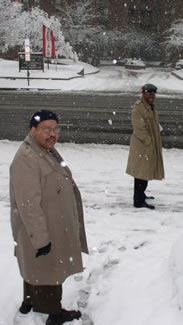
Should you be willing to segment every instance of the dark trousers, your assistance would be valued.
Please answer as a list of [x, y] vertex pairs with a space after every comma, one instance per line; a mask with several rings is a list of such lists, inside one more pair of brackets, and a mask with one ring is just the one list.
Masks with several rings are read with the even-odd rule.
[[62, 285], [48, 286], [49, 285], [36, 286], [29, 284], [28, 283], [24, 281], [24, 302], [29, 305], [32, 305], [34, 311], [37, 312], [49, 314], [56, 314], [60, 313], [62, 307], [61, 303], [62, 295]]
[[143, 180], [135, 178], [134, 179], [134, 205], [139, 205], [143, 203], [144, 202], [146, 197], [145, 192], [146, 189], [148, 185], [148, 181], [147, 180]]

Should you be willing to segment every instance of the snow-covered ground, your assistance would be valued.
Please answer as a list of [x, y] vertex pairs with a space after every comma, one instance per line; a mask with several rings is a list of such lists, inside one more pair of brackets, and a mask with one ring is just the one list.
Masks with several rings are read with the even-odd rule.
[[[112, 66], [96, 68], [88, 64], [81, 62], [74, 63], [73, 61], [64, 60], [64, 65], [59, 65], [49, 64], [49, 71], [45, 63], [45, 72], [32, 70], [30, 72], [30, 78], [35, 78], [30, 80], [30, 84], [29, 86], [26, 78], [27, 74], [26, 70], [19, 71], [18, 62], [5, 60], [0, 59], [0, 88], [34, 89], [45, 89], [63, 91], [100, 91], [107, 92], [105, 91], [116, 92], [139, 92], [143, 84], [148, 83], [152, 83], [156, 85], [159, 93], [168, 95], [175, 94], [183, 94], [183, 80], [178, 78], [183, 78], [183, 70], [166, 71], [165, 69], [159, 68], [149, 68], [137, 70], [126, 69], [123, 67], [114, 65]], [[85, 76], [77, 75], [84, 69]], [[46, 78], [44, 79], [38, 79], [40, 78]], [[9, 77], [8, 79], [4, 77]]]
[[[86, 266], [84, 273], [70, 277], [64, 284], [64, 292], [63, 303], [66, 308], [80, 308], [84, 314], [87, 314], [95, 325], [183, 325], [183, 319], [183, 291], [183, 220], [182, 216], [183, 204], [183, 180], [182, 171], [183, 151], [176, 149], [163, 149], [166, 177], [162, 182], [154, 181], [149, 183], [148, 191], [154, 195], [156, 210], [136, 209], [132, 207], [133, 185], [133, 179], [125, 173], [128, 151], [128, 146], [110, 145], [95, 145], [57, 144], [58, 149], [67, 161], [81, 190], [84, 205], [86, 226], [90, 255], [83, 256]], [[45, 71], [30, 71], [31, 80], [28, 88], [25, 71], [18, 72], [18, 62], [0, 60], [0, 88], [41, 89], [64, 91], [140, 92], [142, 85], [148, 82], [156, 85], [160, 94], [183, 96], [183, 82], [170, 72], [151, 68], [133, 71], [117, 66], [95, 68], [81, 62], [77, 63], [69, 62], [65, 65], [50, 65], [50, 70], [45, 64]], [[1, 263], [0, 274], [0, 325], [14, 325], [14, 317], [22, 299], [22, 283], [15, 258], [13, 254], [13, 243], [10, 226], [9, 186], [9, 166], [20, 143], [3, 140], [0, 144], [0, 174], [1, 178], [0, 197], [0, 259]], [[46, 316], [33, 313], [20, 322], [24, 325], [44, 325]], [[73, 325], [82, 325], [81, 320], [73, 322]], [[178, 76], [183, 78], [183, 70], [179, 70]], [[84, 68], [84, 77], [77, 75]], [[92, 325], [85, 321], [83, 325]], [[63, 80], [54, 80], [57, 77]]]
[[[177, 293], [181, 295], [183, 288], [181, 278], [183, 274], [182, 266], [183, 245], [177, 250], [175, 243], [180, 236], [182, 242], [183, 226], [182, 212], [183, 208], [183, 176], [182, 171], [183, 151], [176, 149], [163, 149], [166, 179], [162, 181], [153, 181], [149, 183], [148, 193], [155, 196], [154, 203], [157, 210], [137, 209], [132, 207], [133, 184], [133, 178], [125, 174], [128, 151], [128, 146], [112, 145], [80, 145], [63, 143], [56, 146], [71, 168], [74, 176], [81, 190], [84, 205], [86, 228], [90, 253], [90, 256], [84, 256], [86, 270], [82, 274], [78, 274], [68, 278], [64, 285], [64, 294], [63, 303], [66, 308], [79, 308], [88, 315], [95, 325], [183, 325], [183, 313], [178, 307]], [[10, 226], [9, 215], [10, 211], [9, 202], [9, 165], [20, 143], [3, 140], [0, 144], [0, 174], [1, 178], [0, 197], [0, 259], [1, 263], [0, 272], [0, 325], [12, 325], [14, 316], [22, 300], [22, 283], [17, 266], [16, 259], [13, 255], [13, 243]], [[22, 325], [41, 325], [45, 324], [46, 315], [33, 313], [23, 319]], [[73, 325], [82, 325], [81, 320], [72, 322]], [[175, 287], [176, 280], [180, 280], [178, 287]], [[180, 268], [177, 262], [180, 261]], [[180, 252], [176, 256], [175, 252]]]

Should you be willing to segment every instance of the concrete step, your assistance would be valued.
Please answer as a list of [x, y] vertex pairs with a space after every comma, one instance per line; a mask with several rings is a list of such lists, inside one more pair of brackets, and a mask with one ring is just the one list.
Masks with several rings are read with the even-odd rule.
[[[106, 143], [129, 144], [130, 138], [132, 132], [131, 117], [131, 107], [137, 98], [137, 95], [125, 94], [120, 94], [112, 95], [108, 94], [70, 93], [51, 93], [27, 92], [5, 92], [0, 91], [0, 139], [19, 140], [23, 140], [26, 135], [29, 131], [29, 120], [34, 111], [42, 108], [53, 109], [59, 115], [61, 127], [61, 141], [66, 142], [71, 141], [81, 143], [87, 143], [91, 142], [98, 143]], [[164, 147], [172, 147], [183, 148], [183, 107], [181, 98], [157, 98], [159, 109], [160, 122], [164, 130], [162, 136]]]

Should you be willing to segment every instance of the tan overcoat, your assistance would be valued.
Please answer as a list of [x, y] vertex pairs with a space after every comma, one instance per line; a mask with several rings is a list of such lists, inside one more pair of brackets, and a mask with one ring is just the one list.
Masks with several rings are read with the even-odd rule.
[[[88, 251], [84, 227], [82, 203], [80, 193], [72, 177], [71, 172], [68, 167], [64, 167], [63, 160], [57, 151], [54, 148], [54, 153], [60, 161], [59, 164], [51, 153], [40, 146], [31, 135], [28, 135], [18, 150], [12, 163], [10, 169], [10, 190], [11, 212], [11, 221], [13, 236], [16, 243], [15, 250], [15, 254], [18, 260], [20, 272], [24, 280], [33, 285], [57, 285], [63, 283], [66, 278], [72, 274], [83, 271], [81, 251], [88, 253]], [[35, 256], [37, 249], [46, 246], [51, 241], [52, 245], [51, 252], [47, 255], [41, 256], [37, 258]]]
[[136, 102], [132, 111], [132, 120], [133, 132], [131, 137], [129, 154], [127, 166], [126, 173], [136, 178], [146, 180], [150, 180], [155, 179], [160, 180], [164, 178], [164, 171], [162, 153], [162, 147], [158, 115], [156, 108], [152, 110], [151, 106], [147, 103], [143, 97]]

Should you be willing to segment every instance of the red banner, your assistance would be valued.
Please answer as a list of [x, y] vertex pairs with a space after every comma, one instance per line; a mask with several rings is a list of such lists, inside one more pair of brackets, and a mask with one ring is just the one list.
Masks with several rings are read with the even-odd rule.
[[54, 57], [56, 56], [55, 45], [55, 41], [53, 31], [48, 28], [44, 25], [43, 26], [43, 57]]
[[55, 41], [53, 32], [52, 29], [50, 33], [51, 39], [51, 57], [55, 57], [56, 56], [55, 47]]

